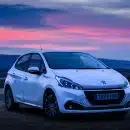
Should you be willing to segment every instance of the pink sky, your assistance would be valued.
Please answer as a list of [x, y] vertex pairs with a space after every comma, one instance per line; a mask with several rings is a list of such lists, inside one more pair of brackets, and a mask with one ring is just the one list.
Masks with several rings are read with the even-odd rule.
[[[1, 41], [15, 41], [26, 40], [26, 43], [24, 44], [25, 43], [20, 44], [15, 42], [14, 44], [11, 42], [11, 44], [3, 42], [5, 43], [0, 42], [0, 47], [4, 47], [28, 48], [39, 48], [40, 44], [42, 44], [42, 47], [45, 49], [59, 49], [72, 50], [70, 49], [79, 50], [100, 50], [100, 46], [103, 44], [119, 44], [123, 42], [126, 44], [129, 44], [130, 42], [130, 37], [125, 37], [123, 36], [128, 36], [130, 35], [130, 31], [124, 29], [98, 28], [78, 26], [79, 27], [73, 26], [66, 26], [68, 27], [63, 27], [59, 29], [53, 29], [49, 30], [43, 29], [20, 29], [4, 28], [0, 28], [0, 39]], [[101, 43], [96, 46], [97, 45], [88, 45], [84, 43], [84, 45], [83, 47], [80, 43], [84, 42], [85, 41]], [[33, 41], [32, 43], [29, 42], [29, 44], [27, 41]], [[78, 40], [79, 44], [77, 45], [76, 43]], [[37, 42], [40, 41], [40, 43]], [[42, 43], [43, 40], [43, 45]]]
[[[94, 7], [86, 9], [81, 6], [73, 5], [67, 7], [63, 10], [58, 8], [55, 9], [45, 8], [44, 7], [40, 8], [22, 6], [12, 5], [0, 5], [3, 8], [0, 8], [0, 13], [1, 17], [0, 22], [0, 53], [3, 53], [3, 48], [8, 50], [12, 48], [16, 48], [15, 51], [18, 51], [18, 48], [24, 49], [28, 48], [33, 49], [42, 47], [44, 49], [72, 50], [77, 50], [94, 52], [96, 56], [102, 57], [115, 58], [122, 59], [122, 58], [126, 59], [130, 59], [130, 17], [121, 14], [118, 9], [113, 7], [112, 9], [104, 6], [104, 10], [106, 7], [106, 11], [102, 12], [98, 11], [102, 8], [98, 7]], [[117, 56], [114, 54], [120, 54]], [[95, 12], [94, 9], [98, 10]], [[123, 51], [123, 56], [121, 55]]]
[[[60, 41], [74, 38], [76, 39], [80, 39], [80, 37], [88, 39], [95, 40], [97, 40], [97, 42], [103, 42], [105, 43], [114, 41], [116, 43], [122, 43], [122, 41], [126, 43], [130, 43], [130, 31], [128, 30], [123, 29], [105, 28], [100, 28], [86, 27], [80, 26], [82, 27], [70, 26], [72, 27], [67, 26], [69, 27], [65, 27], [58, 29], [53, 29], [49, 30], [39, 29], [23, 29], [5, 28], [0, 28], [0, 40], [49, 40]], [[78, 36], [80, 36], [79, 37], [75, 37]]]

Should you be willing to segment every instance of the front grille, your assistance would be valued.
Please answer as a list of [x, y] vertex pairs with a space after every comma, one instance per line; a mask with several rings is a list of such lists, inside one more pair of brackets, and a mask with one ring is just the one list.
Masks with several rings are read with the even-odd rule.
[[[105, 105], [120, 104], [121, 103], [123, 99], [125, 94], [124, 92], [125, 91], [121, 89], [119, 90], [107, 90], [99, 91], [101, 90], [93, 91], [86, 91], [84, 92], [86, 97], [88, 100], [90, 104], [95, 105]], [[104, 100], [96, 100], [95, 97], [96, 94], [107, 94], [108, 93], [118, 93], [119, 97], [118, 99]]]

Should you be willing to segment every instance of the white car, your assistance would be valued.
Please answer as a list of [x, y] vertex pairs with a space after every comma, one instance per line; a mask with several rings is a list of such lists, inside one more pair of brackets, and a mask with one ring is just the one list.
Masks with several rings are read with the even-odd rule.
[[46, 51], [38, 50], [40, 51], [35, 51], [24, 55], [19, 57], [9, 71], [6, 79], [4, 88], [5, 100], [5, 105], [8, 110], [11, 110], [15, 108], [18, 108], [20, 103], [27, 105], [40, 108], [44, 110], [45, 115], [49, 117], [57, 117], [61, 113], [99, 113], [118, 112], [117, 117], [124, 117], [130, 109], [130, 86], [128, 80], [123, 76], [119, 73], [112, 69], [108, 67], [100, 61], [88, 54], [83, 52], [59, 51]]

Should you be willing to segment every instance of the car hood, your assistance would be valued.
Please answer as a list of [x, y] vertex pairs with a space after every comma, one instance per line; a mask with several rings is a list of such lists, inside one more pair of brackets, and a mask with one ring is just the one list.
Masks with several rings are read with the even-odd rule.
[[[86, 88], [89, 89], [93, 89], [98, 88], [100, 89], [101, 87], [108, 88], [119, 88], [124, 87], [125, 77], [123, 76], [119, 73], [112, 69], [90, 69], [86, 70], [88, 69], [80, 70], [70, 70], [66, 69], [68, 70], [54, 70], [55, 75], [68, 78], [74, 82], [79, 84], [83, 86], [86, 90]], [[105, 84], [104, 82], [105, 80]]]

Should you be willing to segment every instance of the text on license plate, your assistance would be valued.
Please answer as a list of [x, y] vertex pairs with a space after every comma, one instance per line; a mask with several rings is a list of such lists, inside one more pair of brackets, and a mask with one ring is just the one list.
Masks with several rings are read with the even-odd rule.
[[96, 100], [107, 100], [118, 99], [119, 98], [119, 94], [117, 93], [109, 93], [105, 94], [96, 94]]

